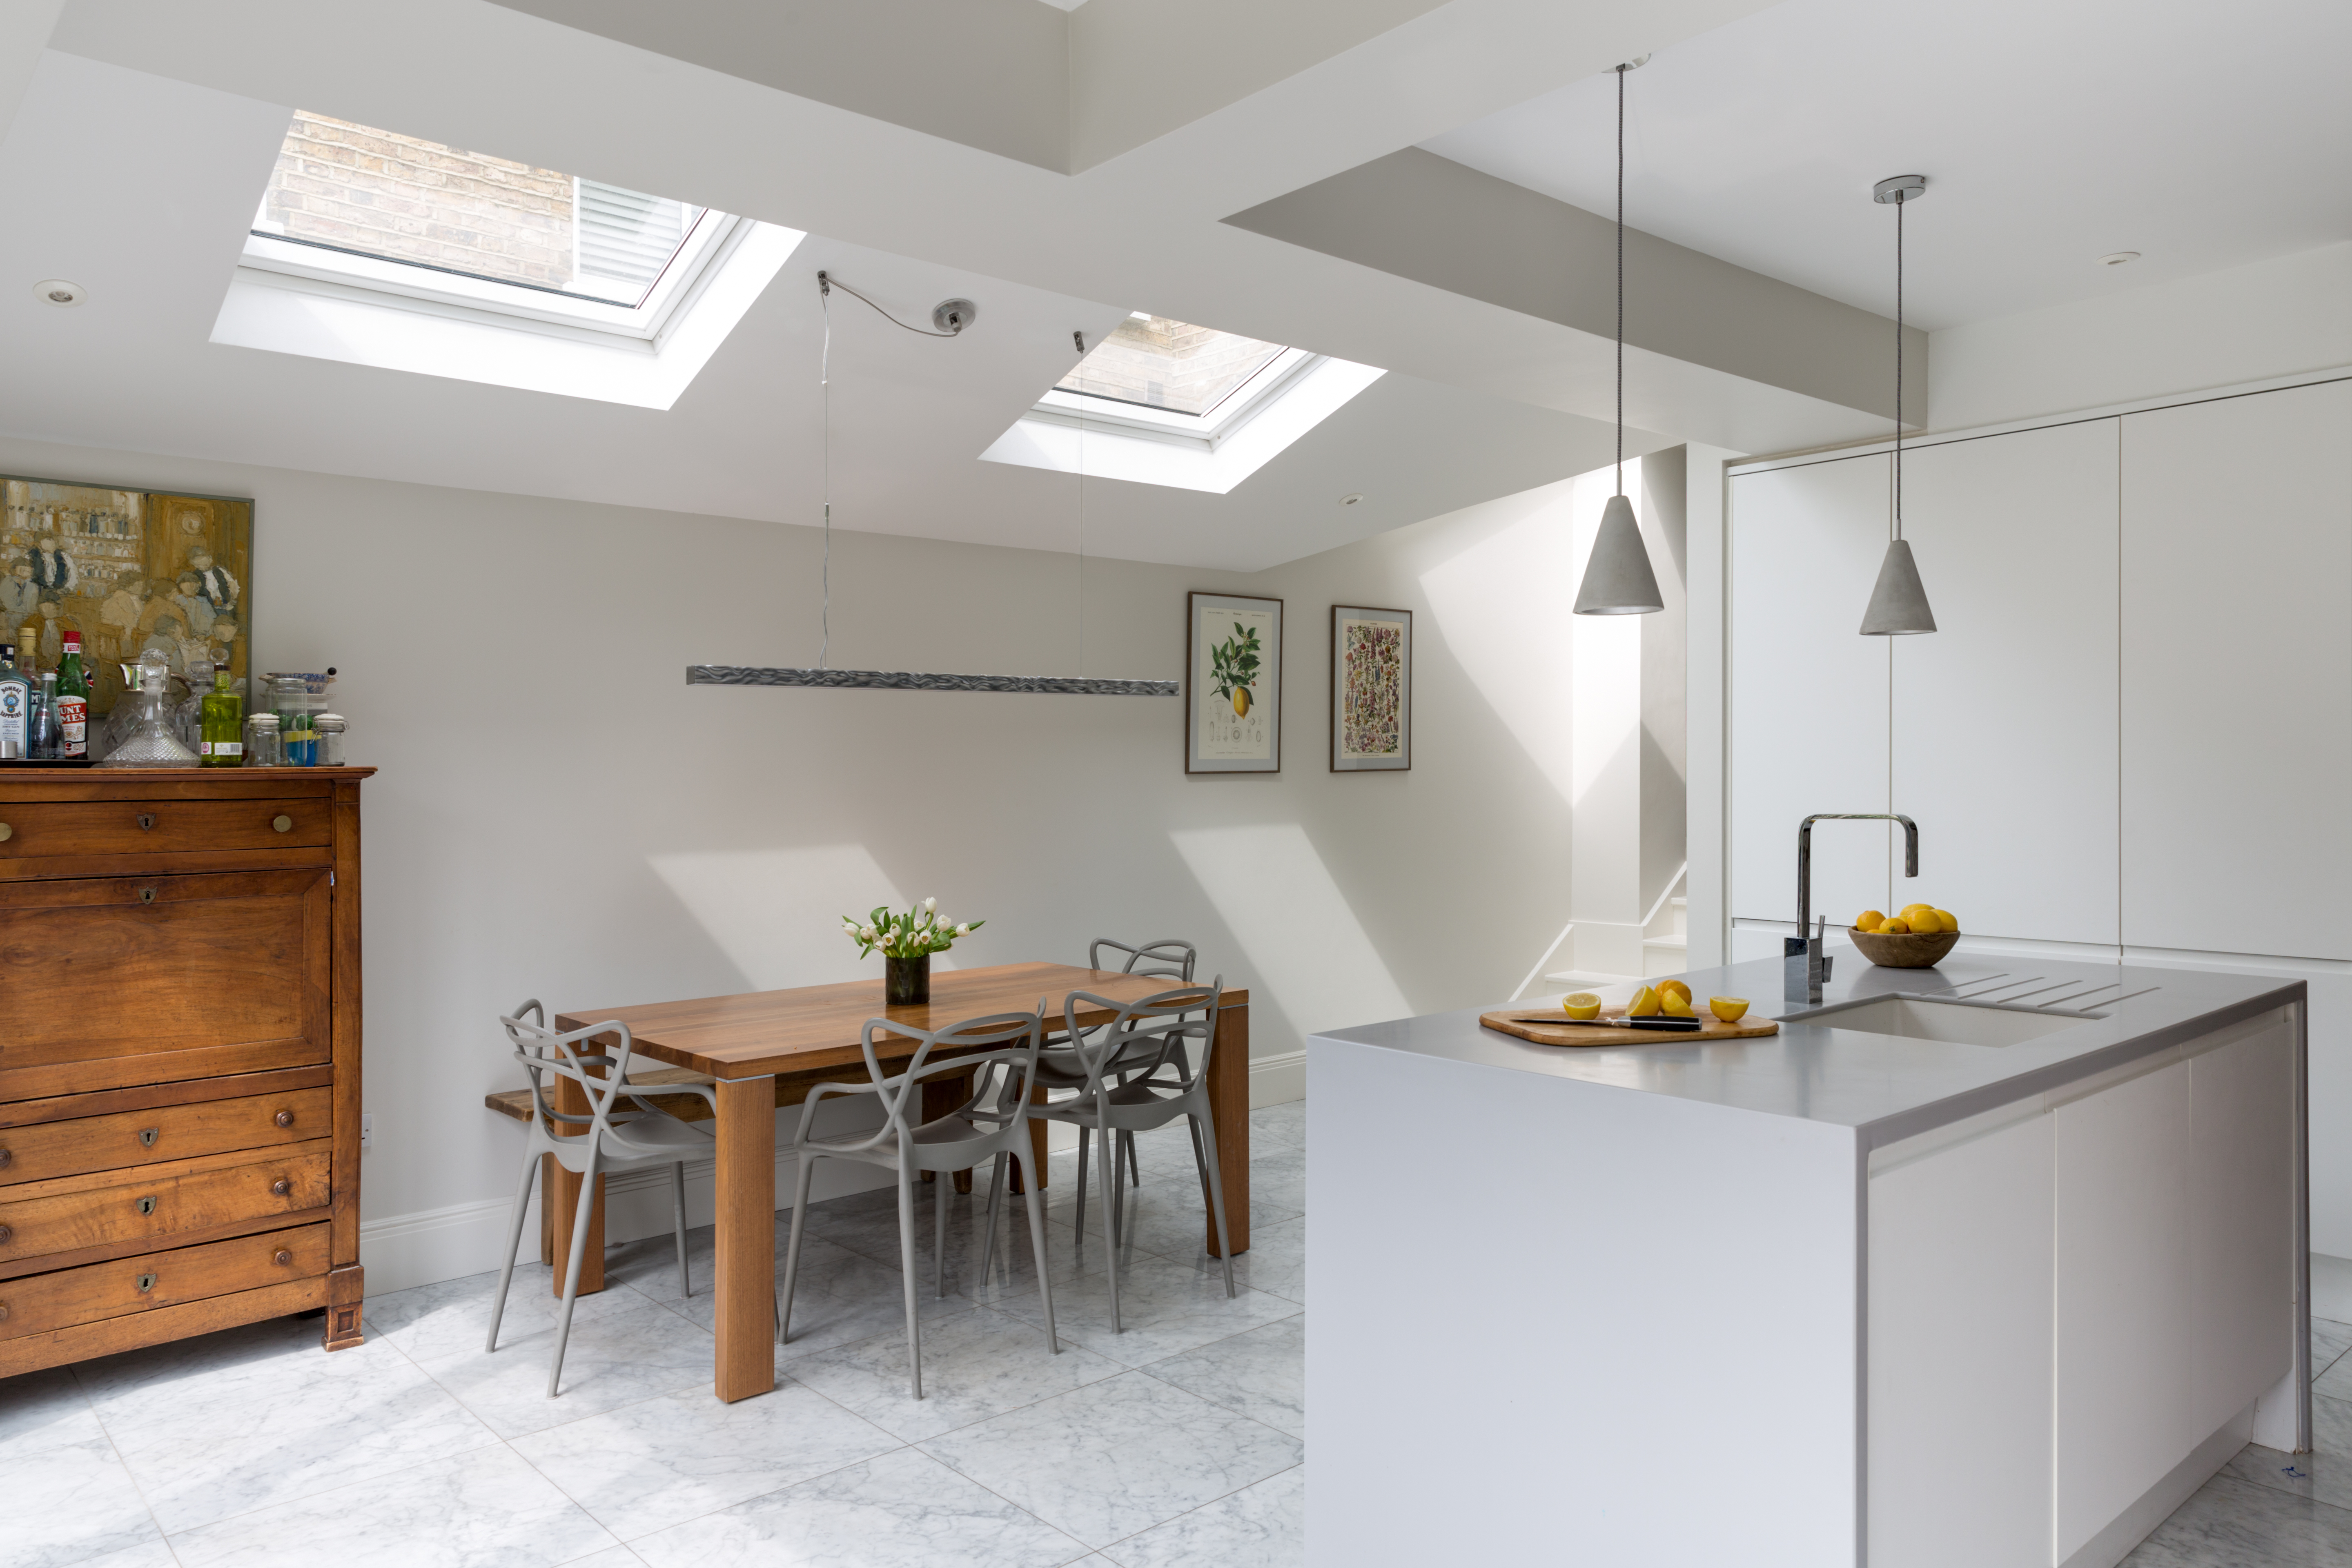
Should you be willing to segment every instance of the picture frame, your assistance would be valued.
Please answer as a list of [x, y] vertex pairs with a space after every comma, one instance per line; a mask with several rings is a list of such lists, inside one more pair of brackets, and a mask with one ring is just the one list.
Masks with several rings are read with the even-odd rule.
[[1187, 773], [1279, 773], [1281, 764], [1283, 600], [1192, 590], [1189, 595], [1185, 698]]
[[1391, 608], [1334, 605], [1331, 611], [1330, 772], [1409, 771], [1412, 765], [1412, 611]]

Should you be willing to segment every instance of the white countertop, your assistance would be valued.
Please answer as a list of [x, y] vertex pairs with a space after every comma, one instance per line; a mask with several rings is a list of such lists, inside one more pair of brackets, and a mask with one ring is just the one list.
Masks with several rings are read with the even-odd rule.
[[[2007, 993], [2031, 981], [2058, 987], [2040, 994], [2063, 997], [2109, 984], [2082, 1005], [2104, 1015], [2032, 1040], [2000, 1047], [1897, 1037], [1834, 1026], [1834, 1021], [1785, 1023], [1775, 1036], [1696, 1043], [1661, 1034], [1622, 1046], [1564, 1047], [1539, 1045], [1481, 1026], [1478, 1015], [1502, 1004], [1325, 1032], [1322, 1038], [1856, 1128], [1869, 1147], [1883, 1144], [2110, 1069], [2275, 1007], [2305, 1002], [2305, 983], [2252, 974], [1954, 953], [1934, 969], [1884, 969], [1843, 948], [1822, 1005], [1894, 993]], [[1780, 1017], [1813, 1005], [1784, 1001], [1782, 961], [1767, 959], [1684, 974], [1697, 999], [1727, 994], [1750, 998], [1753, 1016]], [[1546, 998], [1513, 1005], [1538, 1011]], [[2099, 995], [2125, 998], [2102, 1006]]]

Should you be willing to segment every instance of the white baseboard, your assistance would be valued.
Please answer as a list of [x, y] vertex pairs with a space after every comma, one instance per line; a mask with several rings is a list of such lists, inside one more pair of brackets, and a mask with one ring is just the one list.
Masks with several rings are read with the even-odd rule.
[[2311, 1315], [2339, 1322], [2352, 1322], [2352, 1260], [2315, 1252], [2310, 1255]]
[[[369, 1294], [382, 1294], [500, 1268], [511, 1199], [498, 1197], [362, 1222], [361, 1255]], [[667, 1171], [656, 1167], [610, 1177], [606, 1184], [606, 1237], [608, 1243], [667, 1235], [672, 1226]], [[1253, 1058], [1249, 1069], [1249, 1099], [1253, 1108], [1301, 1100], [1307, 1091], [1304, 1050]], [[886, 1173], [833, 1159], [820, 1163], [813, 1195], [817, 1201], [888, 1184]], [[715, 1205], [712, 1165], [706, 1161], [687, 1166], [687, 1209], [689, 1227], [712, 1224]], [[538, 1258], [540, 1194], [536, 1190], [525, 1218], [521, 1247], [526, 1261]], [[776, 1161], [775, 1182], [780, 1197], [789, 1197], [797, 1183], [797, 1161], [786, 1152]], [[1055, 1122], [1048, 1128], [1048, 1149], [1076, 1148], [1076, 1129]], [[2352, 1286], [2352, 1263], [2347, 1263], [2347, 1286]]]

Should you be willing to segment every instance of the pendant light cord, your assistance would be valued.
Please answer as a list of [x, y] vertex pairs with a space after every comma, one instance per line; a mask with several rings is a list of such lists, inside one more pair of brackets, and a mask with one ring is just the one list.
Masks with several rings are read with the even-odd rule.
[[1615, 472], [1617, 495], [1622, 496], [1624, 296], [1624, 182], [1625, 151], [1625, 79], [1628, 65], [1615, 67], [1618, 79], [1616, 202], [1616, 333], [1615, 354], [1616, 441]]
[[831, 279], [820, 271], [819, 281], [824, 330], [821, 357], [821, 386], [823, 407], [823, 451], [821, 468], [823, 500], [824, 546], [822, 573], [823, 602], [821, 616], [822, 638], [818, 669], [825, 669], [829, 647], [831, 502], [830, 498], [831, 413], [829, 367], [830, 345], [830, 318], [829, 308]]
[[1907, 200], [1898, 200], [1895, 204], [1897, 212], [1896, 346], [1895, 428], [1894, 450], [1894, 505], [1895, 536], [1898, 542], [1902, 538], [1902, 445], [1904, 430], [1903, 413], [1904, 294], [1904, 215]]
[[849, 286], [831, 278], [826, 273], [819, 272], [821, 286], [828, 285], [839, 287], [845, 292], [866, 303], [887, 320], [907, 331], [920, 335], [943, 338], [951, 338], [959, 335], [957, 331], [944, 331], [922, 328], [898, 319], [878, 304]]
[[[1077, 561], [1076, 565], [1076, 609], [1078, 674], [1082, 679], [1085, 674], [1085, 634], [1086, 626], [1084, 600], [1086, 550], [1085, 479], [1085, 408], [1082, 402], [1077, 410], [1078, 421], [1076, 500]], [[1087, 352], [1082, 331], [1074, 331], [1072, 336], [1079, 359], [1078, 368], [1081, 373], [1081, 395], [1084, 392], [1082, 372]]]

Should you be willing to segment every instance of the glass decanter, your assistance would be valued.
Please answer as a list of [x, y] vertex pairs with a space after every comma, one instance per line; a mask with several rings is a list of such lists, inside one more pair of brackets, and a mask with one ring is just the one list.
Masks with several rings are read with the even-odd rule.
[[163, 653], [152, 649], [142, 655], [136, 667], [126, 668], [126, 675], [137, 678], [120, 701], [135, 704], [132, 729], [99, 767], [193, 767], [198, 764], [196, 754], [176, 738], [169, 696], [169, 668]]

